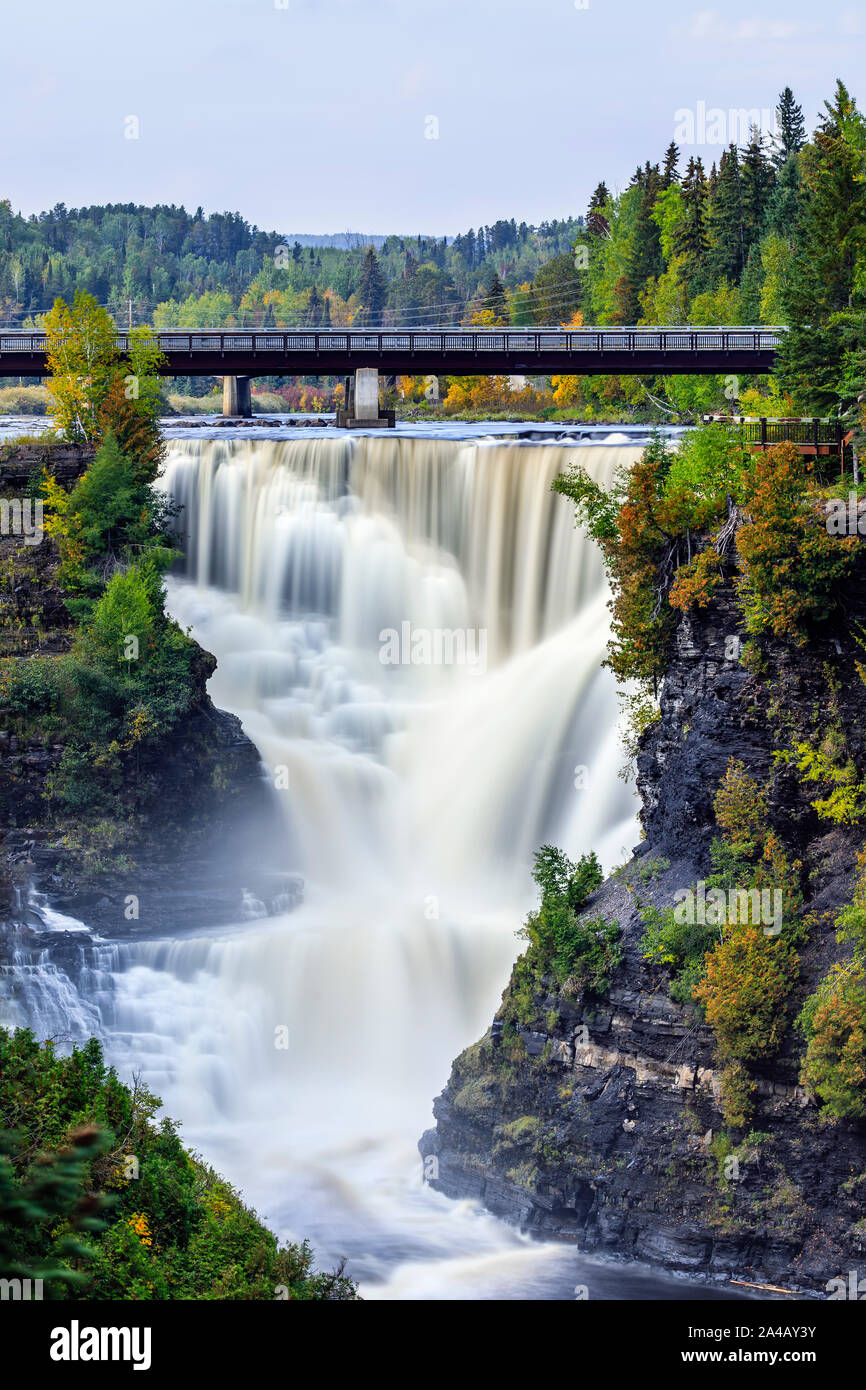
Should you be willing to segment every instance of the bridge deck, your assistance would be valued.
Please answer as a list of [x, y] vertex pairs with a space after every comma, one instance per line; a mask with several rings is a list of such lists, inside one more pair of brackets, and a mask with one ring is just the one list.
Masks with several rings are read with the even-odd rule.
[[[678, 328], [632, 327], [617, 328], [457, 329], [294, 329], [165, 331], [153, 335], [152, 341], [166, 357], [165, 376], [234, 375], [345, 375], [360, 367], [376, 367], [381, 374], [447, 375], [509, 374], [624, 375], [762, 373], [770, 371], [784, 328], [691, 327]], [[0, 376], [46, 376], [45, 334], [0, 331]], [[128, 335], [117, 333], [118, 352], [128, 351]]]

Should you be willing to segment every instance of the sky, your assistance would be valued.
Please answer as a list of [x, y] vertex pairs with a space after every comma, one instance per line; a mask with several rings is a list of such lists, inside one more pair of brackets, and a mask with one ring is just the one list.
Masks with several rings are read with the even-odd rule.
[[237, 211], [266, 231], [452, 234], [508, 216], [531, 223], [582, 213], [598, 181], [623, 189], [638, 163], [660, 160], [671, 138], [709, 163], [739, 129], [731, 110], [773, 111], [782, 87], [791, 85], [811, 128], [840, 76], [865, 105], [866, 8], [838, 2], [717, 0], [718, 9], [665, 0], [268, 0], [39, 0], [9, 0], [3, 19], [3, 123], [0, 194], [26, 215], [64, 202], [68, 207], [110, 202], [175, 203], [208, 211]]

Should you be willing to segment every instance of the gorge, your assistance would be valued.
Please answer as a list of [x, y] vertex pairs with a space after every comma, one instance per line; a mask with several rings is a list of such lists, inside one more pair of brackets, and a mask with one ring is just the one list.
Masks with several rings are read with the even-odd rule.
[[[26, 975], [3, 1022], [31, 1022], [41, 1036], [100, 1036], [123, 1077], [138, 1069], [184, 1127], [184, 1137], [237, 1184], [274, 1228], [310, 1235], [322, 1263], [345, 1256], [366, 1297], [490, 1290], [493, 1297], [571, 1287], [573, 1253], [530, 1242], [463, 1203], [455, 1208], [426, 1185], [414, 1147], [453, 1057], [489, 1023], [517, 950], [516, 931], [531, 894], [528, 870], [536, 846], [549, 837], [576, 852], [595, 847], [608, 868], [624, 857], [635, 837], [633, 791], [615, 775], [621, 763], [614, 682], [600, 667], [607, 634], [606, 584], [599, 556], [574, 527], [569, 507], [549, 486], [575, 452], [575, 445], [479, 438], [289, 438], [172, 438], [162, 486], [179, 505], [183, 569], [169, 580], [169, 608], [219, 664], [209, 686], [215, 704], [236, 714], [257, 747], [280, 830], [273, 859], [305, 881], [300, 906], [249, 882], [237, 901], [238, 926], [205, 931], [186, 920], [149, 922], [146, 891], [136, 924], [75, 921], [43, 904], [40, 911], [59, 946], [20, 949], [17, 969]], [[380, 633], [408, 621], [419, 630], [484, 630], [488, 668], [383, 663]], [[639, 443], [621, 435], [579, 449], [602, 482], [639, 455]]]
[[[274, 433], [172, 430], [160, 483], [183, 556], [167, 580], [167, 609], [204, 652], [216, 724], [168, 754], [187, 767], [154, 774], [170, 798], [173, 849], [125, 865], [117, 854], [96, 893], [78, 890], [52, 847], [18, 850], [18, 929], [7, 939], [1, 1021], [68, 1044], [96, 1036], [124, 1080], [139, 1076], [183, 1127], [184, 1140], [237, 1186], [282, 1240], [311, 1239], [321, 1268], [345, 1265], [364, 1298], [729, 1298], [728, 1281], [815, 1294], [859, 1255], [859, 1128], [822, 1126], [800, 1078], [796, 1039], [753, 1071], [756, 1117], [736, 1140], [724, 1115], [726, 1081], [707, 1022], [646, 953], [646, 927], [686, 885], [709, 874], [717, 791], [734, 759], [769, 783], [771, 816], [802, 855], [813, 931], [850, 899], [857, 860], [856, 829], [821, 830], [805, 789], [777, 759], [782, 699], [787, 730], [809, 730], [826, 688], [856, 756], [863, 711], [851, 623], [835, 622], [800, 656], [766, 643], [762, 680], [739, 660], [742, 618], [731, 583], [677, 623], [659, 714], [636, 745], [638, 804], [613, 674], [602, 664], [611, 629], [603, 558], [551, 484], [577, 462], [604, 489], [647, 456], [637, 434], [486, 433], [464, 427], [349, 438], [295, 427]], [[516, 935], [534, 900], [529, 869], [540, 845], [557, 845], [575, 859], [596, 853], [608, 878], [588, 903], [621, 936], [611, 983], [576, 992], [529, 973]], [[822, 934], [803, 952], [804, 986], [818, 984], [832, 955]], [[189, 851], [183, 819], [198, 821], [202, 802], [214, 810]], [[860, 612], [859, 579], [847, 599]]]

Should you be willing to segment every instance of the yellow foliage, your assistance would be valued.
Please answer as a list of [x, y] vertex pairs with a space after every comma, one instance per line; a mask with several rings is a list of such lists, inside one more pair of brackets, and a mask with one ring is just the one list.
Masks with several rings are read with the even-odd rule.
[[151, 1247], [153, 1243], [147, 1216], [141, 1213], [133, 1213], [128, 1220], [127, 1224], [135, 1233], [138, 1237], [141, 1244], [147, 1247]]

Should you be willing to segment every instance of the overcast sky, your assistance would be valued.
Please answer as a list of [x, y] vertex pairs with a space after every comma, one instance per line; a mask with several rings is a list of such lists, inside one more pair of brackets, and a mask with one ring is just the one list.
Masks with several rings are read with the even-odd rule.
[[863, 5], [764, 0], [758, 5], [720, 0], [716, 9], [658, 0], [251, 0], [9, 0], [3, 17], [1, 194], [22, 212], [103, 202], [178, 203], [211, 211], [237, 210], [261, 227], [286, 232], [453, 233], [506, 216], [530, 222], [582, 212], [599, 179], [625, 187], [637, 163], [660, 159], [677, 126], [676, 112], [690, 109], [707, 108], [773, 109], [782, 86], [792, 86], [810, 127], [839, 75], [866, 105], [857, 83], [866, 70], [866, 20]]

